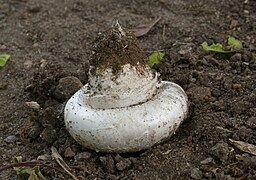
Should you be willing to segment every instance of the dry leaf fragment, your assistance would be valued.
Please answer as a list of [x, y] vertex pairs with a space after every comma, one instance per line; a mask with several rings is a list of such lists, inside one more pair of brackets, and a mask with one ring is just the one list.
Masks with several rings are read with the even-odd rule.
[[256, 156], [256, 146], [252, 144], [247, 143], [242, 141], [237, 141], [230, 139], [228, 140], [237, 148], [244, 152], [246, 152]]
[[70, 167], [68, 166], [58, 152], [56, 148], [52, 146], [51, 149], [52, 154], [52, 158], [55, 159], [58, 164], [71, 176], [74, 180], [78, 180], [78, 178], [74, 177], [76, 176], [72, 174], [71, 171]]
[[146, 34], [151, 30], [153, 26], [155, 26], [157, 22], [162, 18], [160, 17], [158, 18], [152, 22], [148, 24], [143, 24], [136, 27], [130, 30], [135, 34], [136, 37], [140, 37]]

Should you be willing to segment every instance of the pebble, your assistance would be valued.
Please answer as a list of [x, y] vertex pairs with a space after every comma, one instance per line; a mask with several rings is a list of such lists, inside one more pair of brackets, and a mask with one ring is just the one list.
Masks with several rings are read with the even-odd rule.
[[204, 160], [200, 162], [200, 169], [206, 172], [209, 171], [214, 167], [215, 167], [216, 163], [214, 161], [212, 157], [208, 157], [210, 158], [207, 158]]
[[129, 159], [124, 159], [122, 160], [116, 164], [116, 169], [120, 171], [123, 171], [130, 168], [132, 163], [131, 162]]
[[12, 135], [8, 136], [3, 140], [7, 143], [13, 143], [17, 141], [18, 139], [16, 136]]
[[76, 92], [83, 86], [80, 80], [76, 77], [72, 76], [68, 76], [60, 79], [58, 84], [54, 92], [54, 97], [64, 102], [65, 101], [67, 100]]
[[202, 173], [198, 168], [194, 168], [191, 170], [191, 174], [190, 175], [192, 179], [197, 179], [195, 180], [202, 179]]
[[117, 163], [124, 159], [123, 157], [118, 154], [114, 157], [115, 162]]
[[31, 69], [33, 65], [33, 62], [30, 60], [26, 60], [23, 64], [25, 69]]
[[107, 156], [102, 156], [99, 158], [102, 165], [105, 170], [109, 173], [114, 173], [115, 171], [115, 167], [114, 160], [111, 155], [105, 155]]
[[247, 170], [250, 169], [256, 169], [256, 156], [251, 156], [253, 157], [247, 156], [246, 158], [245, 156], [242, 162], [242, 167]]
[[37, 160], [46, 161], [51, 161], [51, 155], [47, 154], [44, 154], [39, 156], [38, 155]]
[[234, 62], [241, 61], [242, 59], [242, 54], [241, 53], [238, 53], [234, 54], [234, 55], [230, 57], [230, 60]]
[[77, 161], [81, 161], [89, 159], [92, 155], [90, 152], [82, 152], [80, 153], [76, 155], [75, 155], [74, 159]]
[[64, 155], [66, 157], [74, 157], [76, 154], [72, 149], [71, 147], [67, 147], [65, 150]]
[[218, 142], [216, 145], [211, 148], [211, 151], [214, 156], [220, 160], [220, 161], [225, 162], [229, 159], [228, 158], [229, 153], [230, 153], [228, 144], [224, 142]]
[[41, 60], [40, 61], [40, 67], [43, 68], [47, 65], [48, 61], [47, 63], [47, 60], [43, 59]]
[[40, 135], [41, 138], [48, 143], [51, 144], [54, 142], [57, 137], [57, 133], [55, 129], [49, 128], [44, 128], [44, 129]]
[[39, 111], [40, 107], [40, 106], [37, 102], [33, 101], [29, 101], [31, 102], [25, 102], [26, 105], [30, 108], [34, 110]]

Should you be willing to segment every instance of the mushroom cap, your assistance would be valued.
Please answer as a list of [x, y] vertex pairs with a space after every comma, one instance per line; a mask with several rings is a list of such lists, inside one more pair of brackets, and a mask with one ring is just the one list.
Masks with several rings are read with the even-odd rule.
[[110, 109], [96, 109], [91, 107], [88, 103], [90, 96], [88, 89], [88, 84], [72, 96], [66, 105], [64, 113], [65, 122], [67, 129], [73, 138], [83, 146], [97, 151], [108, 152], [134, 152], [146, 149], [163, 140], [171, 136], [176, 130], [185, 117], [187, 116], [188, 110], [187, 96], [181, 87], [174, 83], [163, 81], [157, 85], [156, 94], [146, 102], [126, 107]]

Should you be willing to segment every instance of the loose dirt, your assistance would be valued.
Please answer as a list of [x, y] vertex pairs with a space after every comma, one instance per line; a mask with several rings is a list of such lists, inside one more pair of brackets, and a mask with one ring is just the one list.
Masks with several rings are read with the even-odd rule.
[[[86, 0], [43, 0], [0, 0], [0, 53], [9, 53], [11, 57], [6, 66], [0, 69], [0, 166], [12, 164], [12, 157], [22, 156], [24, 161], [30, 161], [39, 157], [55, 167], [60, 168], [56, 163], [49, 158], [51, 146], [55, 147], [77, 177], [89, 179], [244, 179], [256, 179], [256, 171], [255, 156], [238, 149], [230, 143], [229, 139], [238, 140], [256, 145], [256, 5], [256, 1], [220, 0], [193, 0], [169, 1], [163, 0], [119, 1], [111, 0], [107, 1], [99, 0], [90, 1]], [[89, 150], [82, 147], [73, 140], [65, 129], [62, 113], [66, 100], [78, 89], [86, 82], [93, 42], [98, 32], [102, 32], [111, 27], [118, 19], [123, 28], [132, 29], [141, 24], [148, 24], [159, 17], [163, 17], [147, 34], [139, 38], [140, 44], [147, 55], [156, 50], [163, 50], [165, 54], [164, 60], [153, 68], [161, 73], [162, 80], [168, 80], [180, 84], [189, 96], [190, 110], [189, 116], [174, 135], [168, 141], [143, 152], [120, 154], [106, 154]], [[224, 54], [206, 53], [199, 45], [205, 41], [209, 44], [218, 42], [228, 47], [227, 40], [228, 34], [242, 41], [244, 48], [235, 52]], [[42, 173], [49, 179], [69, 179], [70, 177], [63, 173], [45, 168], [41, 168]], [[0, 179], [25, 179], [13, 170], [9, 169], [0, 172]], [[40, 105], [39, 109], [28, 107], [25, 102], [34, 101]]]

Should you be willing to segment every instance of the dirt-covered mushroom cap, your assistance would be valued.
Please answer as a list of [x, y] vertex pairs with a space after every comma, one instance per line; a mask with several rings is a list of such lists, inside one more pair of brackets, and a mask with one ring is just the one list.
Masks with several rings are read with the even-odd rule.
[[81, 89], [70, 98], [65, 107], [65, 124], [72, 137], [82, 145], [86, 147], [97, 151], [110, 152], [128, 152], [137, 151], [148, 148], [172, 135], [186, 116], [188, 111], [187, 96], [181, 87], [176, 84], [170, 82], [158, 80], [158, 74], [152, 71], [147, 64], [147, 57], [138, 44], [137, 40], [133, 34], [124, 30], [118, 24], [99, 35], [95, 42], [94, 47], [89, 74], [89, 82]]
[[137, 39], [132, 33], [124, 31], [118, 24], [113, 27], [104, 33], [100, 33], [94, 44], [94, 49], [91, 61], [88, 88], [91, 92], [91, 97], [87, 100], [91, 107], [101, 109], [126, 107], [138, 104], [146, 101], [151, 98], [156, 91], [158, 80], [158, 75], [151, 70], [147, 63], [147, 57], [140, 47]]

